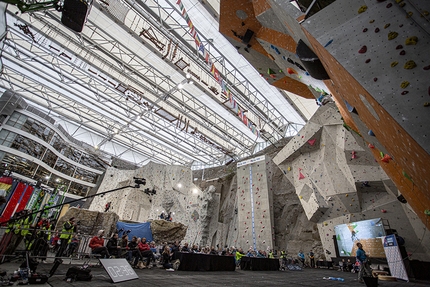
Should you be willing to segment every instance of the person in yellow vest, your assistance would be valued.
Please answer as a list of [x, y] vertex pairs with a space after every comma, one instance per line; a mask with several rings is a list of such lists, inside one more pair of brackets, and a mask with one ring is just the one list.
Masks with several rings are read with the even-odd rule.
[[6, 254], [7, 256], [9, 249], [10, 245], [15, 245], [14, 240], [13, 242], [15, 233], [14, 232], [15, 222], [17, 215], [18, 214], [14, 214], [14, 216], [7, 222], [7, 226], [4, 234], [0, 243], [0, 253], [1, 257], [0, 258], [0, 262], [4, 262], [4, 258], [2, 255]]
[[275, 258], [273, 252], [273, 250], [270, 250], [268, 254], [268, 258], [273, 259]]
[[236, 251], [235, 256], [236, 266], [239, 266], [240, 265], [240, 261], [243, 256], [245, 255], [243, 250], [244, 249], [240, 248]]
[[33, 233], [31, 229], [31, 224], [33, 220], [33, 216], [31, 215], [28, 216], [24, 218], [22, 222], [21, 233], [21, 235], [24, 240], [26, 248], [26, 250], [30, 250], [30, 249], [32, 245], [33, 237]]
[[60, 237], [60, 247], [56, 255], [56, 257], [61, 257], [66, 249], [70, 240], [72, 239], [73, 234], [77, 232], [77, 225], [74, 217], [73, 217], [68, 220], [69, 221], [64, 222]]

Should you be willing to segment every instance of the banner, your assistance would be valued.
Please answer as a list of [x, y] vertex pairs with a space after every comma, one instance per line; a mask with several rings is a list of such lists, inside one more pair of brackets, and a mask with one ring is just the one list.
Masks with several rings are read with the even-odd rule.
[[391, 276], [407, 281], [409, 281], [407, 273], [404, 264], [403, 259], [401, 255], [395, 235], [390, 235], [383, 237], [383, 244], [386, 255], [387, 260], [390, 270]]

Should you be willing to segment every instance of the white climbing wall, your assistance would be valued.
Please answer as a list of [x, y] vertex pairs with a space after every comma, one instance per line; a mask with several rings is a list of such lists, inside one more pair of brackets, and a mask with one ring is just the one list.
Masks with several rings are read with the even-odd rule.
[[273, 203], [271, 184], [267, 179], [270, 172], [270, 159], [265, 155], [250, 159], [237, 163], [237, 191], [238, 229], [238, 238], [235, 246], [242, 247], [245, 251], [249, 249], [258, 250], [265, 250], [273, 248], [274, 236], [273, 211], [272, 207]]

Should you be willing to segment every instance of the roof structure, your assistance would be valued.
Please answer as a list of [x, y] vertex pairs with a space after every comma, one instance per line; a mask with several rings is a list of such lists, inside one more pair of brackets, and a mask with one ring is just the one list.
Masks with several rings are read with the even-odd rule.
[[[6, 12], [7, 29], [1, 56], [3, 68], [0, 78], [0, 86], [21, 95], [28, 103], [44, 111], [52, 117], [73, 137], [89, 144], [100, 150], [139, 165], [152, 161], [161, 163], [193, 166], [218, 165], [250, 155], [284, 137], [295, 135], [305, 123], [305, 117], [292, 106], [286, 94], [269, 85], [218, 31], [217, 22], [199, 1], [187, 0], [182, 1], [194, 25], [191, 29], [176, 1], [138, 0], [105, 0], [94, 1], [82, 32], [77, 33], [61, 24], [61, 13], [54, 10], [47, 10], [21, 14], [16, 6], [8, 5]], [[196, 45], [192, 29], [199, 35], [200, 47]], [[214, 76], [214, 66], [218, 72], [223, 85]], [[226, 87], [234, 98], [234, 102], [225, 92]], [[207, 54], [201, 54], [202, 45]]]

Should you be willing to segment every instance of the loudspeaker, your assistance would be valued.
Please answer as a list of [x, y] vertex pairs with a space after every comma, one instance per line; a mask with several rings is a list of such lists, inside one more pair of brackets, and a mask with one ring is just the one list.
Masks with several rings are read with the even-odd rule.
[[242, 40], [242, 43], [247, 44], [249, 43], [251, 39], [254, 34], [255, 33], [251, 30], [247, 29], [247, 30]]
[[316, 79], [321, 80], [325, 80], [330, 79], [325, 69], [317, 55], [301, 40], [299, 40], [296, 50], [296, 53], [303, 65], [311, 76]]
[[402, 203], [406, 204], [407, 202], [407, 200], [403, 197], [405, 196], [401, 195], [396, 198]]
[[76, 32], [81, 32], [85, 23], [89, 7], [87, 2], [82, 0], [65, 0], [63, 6], [61, 22], [66, 26]]

